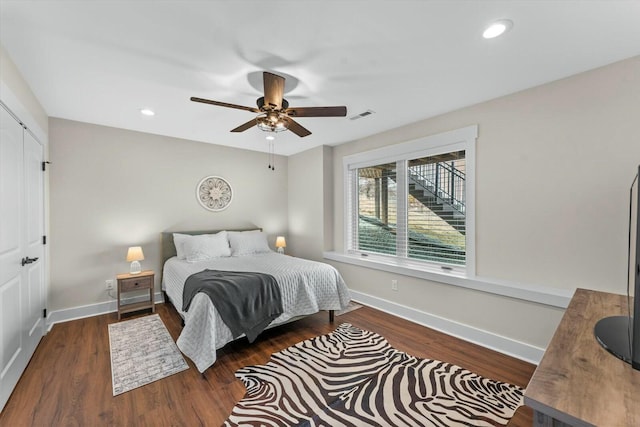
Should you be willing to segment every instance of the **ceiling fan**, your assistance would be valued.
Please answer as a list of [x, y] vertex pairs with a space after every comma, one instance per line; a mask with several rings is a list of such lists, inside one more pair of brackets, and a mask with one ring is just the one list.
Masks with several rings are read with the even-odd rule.
[[266, 132], [280, 132], [288, 129], [300, 137], [308, 136], [312, 133], [293, 119], [295, 117], [345, 117], [347, 113], [346, 106], [314, 107], [289, 107], [288, 101], [283, 98], [285, 82], [285, 78], [269, 72], [263, 72], [264, 96], [257, 99], [257, 108], [238, 105], [195, 97], [190, 97], [191, 101], [248, 111], [259, 114], [255, 118], [231, 130], [231, 132], [242, 132], [255, 126]]

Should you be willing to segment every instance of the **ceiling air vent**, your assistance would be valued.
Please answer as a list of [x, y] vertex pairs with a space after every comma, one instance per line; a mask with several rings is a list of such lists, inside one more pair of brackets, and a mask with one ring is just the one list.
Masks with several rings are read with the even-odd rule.
[[367, 110], [359, 114], [353, 116], [348, 119], [352, 120], [355, 120], [360, 119], [366, 117], [375, 113], [375, 112], [371, 110]]

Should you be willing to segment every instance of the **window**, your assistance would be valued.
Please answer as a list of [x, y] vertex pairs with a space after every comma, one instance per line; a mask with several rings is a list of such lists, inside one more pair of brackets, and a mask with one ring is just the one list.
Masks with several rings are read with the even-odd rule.
[[429, 265], [446, 270], [463, 270], [473, 273], [473, 166], [477, 126], [457, 130], [352, 156], [345, 157], [346, 209], [345, 246], [349, 252], [366, 256], [392, 257], [412, 265]]
[[418, 259], [448, 264], [465, 265], [466, 246], [465, 231], [466, 227], [465, 216], [466, 202], [465, 198], [466, 166], [464, 150], [438, 156], [424, 157], [408, 161], [408, 180], [407, 233], [408, 257]]
[[396, 255], [396, 243], [395, 234], [397, 230], [397, 194], [396, 163], [389, 163], [357, 169], [358, 189], [358, 209], [357, 246], [359, 250]]

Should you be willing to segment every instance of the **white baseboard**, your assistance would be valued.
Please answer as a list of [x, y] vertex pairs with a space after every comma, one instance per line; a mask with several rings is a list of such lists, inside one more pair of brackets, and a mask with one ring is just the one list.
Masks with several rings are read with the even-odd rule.
[[[99, 303], [53, 311], [47, 315], [46, 323], [47, 331], [50, 331], [52, 326], [57, 323], [105, 314], [117, 311], [117, 304], [115, 300]], [[128, 304], [148, 300], [148, 298], [144, 296], [135, 296], [137, 297], [125, 298], [121, 302]], [[164, 302], [163, 296], [161, 292], [156, 292], [154, 295], [154, 299], [155, 303], [160, 303]]]
[[[363, 293], [351, 289], [351, 295], [354, 300], [388, 313], [476, 344], [480, 345], [534, 364], [538, 364], [542, 358], [545, 350], [541, 348], [476, 328], [412, 308]], [[118, 311], [115, 300], [100, 303], [53, 311], [48, 315], [46, 322], [48, 332], [54, 324]], [[140, 296], [123, 300], [126, 303], [133, 303], [143, 301], [145, 296]], [[155, 292], [154, 299], [156, 303], [164, 302], [162, 292]]]
[[543, 357], [545, 349], [528, 344], [476, 328], [409, 307], [356, 291], [351, 290], [352, 298], [356, 301], [388, 313], [456, 337], [537, 365]]

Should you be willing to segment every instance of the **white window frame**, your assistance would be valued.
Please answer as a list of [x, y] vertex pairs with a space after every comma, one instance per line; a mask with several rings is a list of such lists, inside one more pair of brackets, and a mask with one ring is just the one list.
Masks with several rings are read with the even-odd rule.
[[[343, 245], [345, 254], [355, 255], [365, 257], [370, 262], [449, 276], [475, 278], [475, 148], [478, 131], [478, 125], [473, 125], [462, 128], [348, 156], [343, 157], [344, 203], [344, 222]], [[351, 199], [357, 197], [357, 179], [351, 179], [352, 171], [361, 168], [387, 163], [396, 162], [398, 174], [398, 188], [406, 188], [406, 174], [400, 172], [405, 171], [408, 160], [465, 150], [466, 168], [466, 190], [465, 219], [466, 223], [465, 248], [466, 255], [465, 266], [448, 266], [444, 270], [441, 264], [425, 261], [406, 258], [399, 253], [395, 256], [359, 251], [351, 247], [352, 234], [357, 227], [356, 216], [351, 210], [351, 206], [357, 206], [357, 202]], [[401, 199], [397, 202], [406, 204], [406, 200]]]

